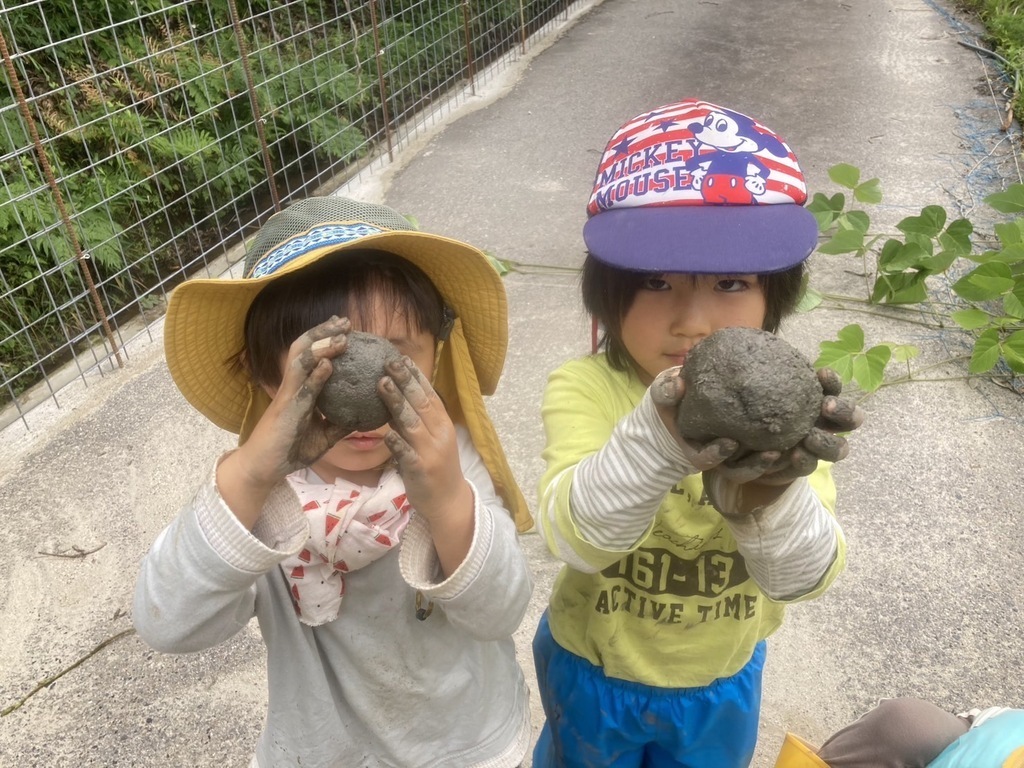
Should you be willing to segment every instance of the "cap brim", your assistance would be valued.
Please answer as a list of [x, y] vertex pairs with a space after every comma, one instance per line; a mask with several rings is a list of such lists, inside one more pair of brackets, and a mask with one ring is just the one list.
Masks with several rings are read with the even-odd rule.
[[818, 228], [814, 215], [800, 205], [710, 206], [633, 207], [606, 211], [591, 217], [584, 226], [583, 233], [588, 252], [601, 261], [612, 266], [634, 271], [718, 274], [751, 274], [783, 271], [804, 261], [817, 246]]

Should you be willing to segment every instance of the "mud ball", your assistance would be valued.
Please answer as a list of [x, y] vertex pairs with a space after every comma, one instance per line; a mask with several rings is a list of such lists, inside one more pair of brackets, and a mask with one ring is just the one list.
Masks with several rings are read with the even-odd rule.
[[823, 392], [813, 366], [801, 353], [780, 337], [758, 329], [744, 328], [726, 328], [715, 332], [695, 345], [687, 356], [683, 370], [685, 393], [677, 412], [677, 424], [682, 436], [704, 443], [718, 437], [732, 438], [740, 443], [742, 451], [788, 450], [801, 441], [813, 427], [820, 414]]
[[316, 404], [321, 413], [332, 423], [345, 428], [347, 432], [367, 432], [375, 430], [384, 425], [392, 415], [377, 393], [377, 384], [387, 373], [385, 365], [391, 361], [401, 359], [401, 353], [387, 340], [371, 334], [360, 332], [353, 332], [348, 335], [348, 347], [342, 354], [332, 360], [333, 371], [320, 393]]

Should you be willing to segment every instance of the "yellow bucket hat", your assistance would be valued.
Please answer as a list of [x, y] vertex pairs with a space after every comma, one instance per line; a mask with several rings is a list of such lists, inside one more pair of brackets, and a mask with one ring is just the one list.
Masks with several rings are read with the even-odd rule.
[[386, 251], [409, 261], [426, 274], [456, 316], [452, 331], [442, 350], [435, 376], [435, 388], [444, 400], [453, 419], [466, 425], [498, 490], [522, 532], [534, 525], [523, 495], [515, 481], [481, 396], [494, 393], [504, 364], [508, 340], [506, 294], [500, 277], [484, 253], [466, 243], [416, 230], [405, 217], [385, 206], [338, 197], [311, 197], [295, 203], [270, 218], [248, 247], [241, 279], [192, 279], [175, 288], [169, 300], [164, 331], [165, 353], [171, 377], [188, 402], [220, 428], [238, 434], [243, 443], [269, 404], [269, 398], [235, 362], [244, 344], [244, 322], [254, 297], [273, 280], [346, 250], [371, 248]]

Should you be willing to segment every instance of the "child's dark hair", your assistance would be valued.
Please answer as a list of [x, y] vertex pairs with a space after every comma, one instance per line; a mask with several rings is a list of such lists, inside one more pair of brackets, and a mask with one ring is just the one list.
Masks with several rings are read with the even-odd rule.
[[327, 257], [310, 266], [282, 276], [270, 283], [256, 296], [247, 313], [244, 331], [245, 345], [237, 360], [257, 383], [278, 387], [281, 382], [281, 356], [300, 335], [334, 315], [350, 317], [355, 323], [370, 316], [377, 301], [405, 318], [412, 330], [430, 332], [436, 337], [440, 334], [444, 317], [444, 301], [437, 289], [424, 272], [409, 261], [388, 252], [368, 249], [347, 250], [336, 257]]
[[[621, 322], [645, 281], [651, 277], [651, 273], [626, 270], [605, 264], [588, 253], [583, 266], [581, 278], [584, 305], [589, 314], [604, 326], [604, 332], [599, 345], [605, 348], [609, 363], [615, 370], [626, 371], [632, 367], [632, 359], [621, 340]], [[766, 299], [766, 313], [762, 330], [777, 332], [783, 318], [794, 311], [801, 295], [805, 266], [801, 263], [781, 272], [759, 274], [758, 279]]]

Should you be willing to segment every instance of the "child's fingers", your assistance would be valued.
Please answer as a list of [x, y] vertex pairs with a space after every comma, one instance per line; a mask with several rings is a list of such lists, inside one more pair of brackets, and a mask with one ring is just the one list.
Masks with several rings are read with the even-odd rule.
[[780, 460], [781, 454], [776, 451], [762, 451], [751, 453], [738, 459], [730, 460], [722, 463], [716, 469], [719, 476], [733, 483], [741, 484], [762, 478]]
[[848, 443], [843, 437], [826, 430], [815, 428], [804, 438], [801, 444], [804, 451], [814, 455], [815, 458], [831, 462], [835, 462], [845, 458], [849, 451]]
[[817, 466], [819, 457], [799, 446], [782, 456], [776, 466], [757, 479], [758, 484], [776, 486], [789, 484], [798, 478], [807, 476], [813, 473]]
[[685, 387], [681, 373], [683, 367], [677, 366], [661, 372], [654, 380], [650, 388], [652, 398], [658, 406], [676, 406], [684, 395]]
[[301, 350], [307, 347], [317, 350], [318, 356], [323, 356], [324, 351], [330, 347], [329, 340], [335, 337], [345, 336], [351, 332], [351, 321], [346, 317], [332, 316], [330, 319], [310, 329], [301, 335], [292, 345], [292, 351], [297, 347]]
[[736, 441], [729, 438], [717, 438], [707, 443], [700, 444], [684, 440], [684, 449], [686, 449], [687, 457], [691, 464], [699, 471], [703, 471], [719, 467], [739, 449], [739, 445]]
[[303, 410], [311, 408], [327, 380], [333, 372], [333, 368], [329, 360], [321, 359], [315, 362], [314, 366], [301, 381], [293, 397], [295, 401], [301, 405]]
[[[382, 381], [383, 397], [395, 416], [399, 426], [409, 429], [423, 423], [429, 430], [442, 413], [447, 419], [447, 413], [430, 383], [410, 358], [404, 357], [399, 361], [394, 361], [385, 366], [389, 376]], [[394, 390], [387, 386], [388, 381], [393, 382]]]
[[[385, 443], [394, 458], [399, 465], [400, 470], [404, 470], [409, 463], [416, 460], [418, 457], [415, 451], [403, 437], [397, 431], [391, 430], [384, 437]], [[405, 477], [406, 471], [399, 471]]]
[[[296, 339], [289, 348], [282, 385], [283, 389], [294, 391], [298, 389], [313, 372], [320, 361], [338, 356], [347, 348], [348, 334], [351, 330], [351, 324], [348, 318], [335, 317], [309, 330]], [[330, 373], [320, 381], [321, 386]]]
[[864, 420], [864, 410], [849, 400], [841, 399], [835, 396], [826, 396], [823, 400], [819, 426], [826, 427], [835, 431], [848, 432], [860, 427]]
[[838, 373], [832, 369], [828, 367], [817, 369], [816, 374], [825, 396], [838, 396], [842, 390], [842, 380]]
[[437, 398], [429, 382], [411, 359], [404, 356], [400, 361], [392, 361], [387, 367], [389, 373], [415, 409], [421, 410], [430, 406], [432, 397]]
[[417, 411], [403, 393], [394, 377], [383, 377], [378, 384], [378, 393], [392, 415], [392, 424], [395, 429], [405, 433], [410, 433], [422, 424], [420, 417]]

